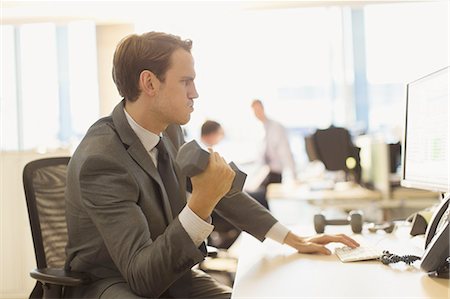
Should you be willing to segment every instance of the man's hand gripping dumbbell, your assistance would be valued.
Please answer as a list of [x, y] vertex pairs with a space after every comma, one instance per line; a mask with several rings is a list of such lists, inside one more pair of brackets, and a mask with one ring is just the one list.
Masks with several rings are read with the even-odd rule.
[[216, 205], [223, 196], [232, 196], [241, 191], [245, 182], [246, 174], [239, 170], [233, 162], [229, 164], [216, 152], [211, 149], [209, 153], [201, 148], [197, 142], [193, 140], [181, 146], [176, 157], [176, 161], [183, 174], [191, 178], [193, 192], [188, 204], [192, 211], [205, 220], [209, 217]]

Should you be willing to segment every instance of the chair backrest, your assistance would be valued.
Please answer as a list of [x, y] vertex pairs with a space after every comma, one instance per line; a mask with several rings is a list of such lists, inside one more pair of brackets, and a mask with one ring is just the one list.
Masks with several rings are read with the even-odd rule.
[[314, 134], [314, 141], [319, 158], [324, 164], [327, 169], [332, 171], [341, 170], [347, 170], [346, 163], [346, 159], [352, 155], [352, 148], [353, 146], [349, 132], [345, 128], [332, 127], [322, 130], [317, 130]]
[[[352, 171], [353, 179], [360, 184], [361, 178], [360, 149], [353, 144], [350, 133], [347, 129], [333, 126], [323, 130], [318, 130], [313, 134], [314, 144], [317, 156], [324, 164], [327, 170], [335, 171], [338, 170], [343, 170], [348, 174]], [[356, 164], [353, 170], [348, 169], [346, 164], [349, 157], [353, 157], [356, 163]]]
[[313, 135], [307, 135], [309, 136], [305, 136], [304, 140], [305, 144], [306, 153], [310, 162], [317, 160], [320, 160], [316, 148]]
[[42, 268], [48, 267], [55, 268], [63, 268], [65, 260], [65, 249], [67, 242], [67, 227], [65, 213], [65, 200], [66, 174], [69, 157], [59, 157], [57, 158], [49, 158], [32, 161], [25, 166], [23, 173], [23, 180], [26, 199], [35, 252], [37, 267]]

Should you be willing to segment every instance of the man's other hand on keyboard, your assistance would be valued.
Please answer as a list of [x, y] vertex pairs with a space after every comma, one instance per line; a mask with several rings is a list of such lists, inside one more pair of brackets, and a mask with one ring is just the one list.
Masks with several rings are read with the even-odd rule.
[[341, 243], [352, 248], [356, 248], [360, 244], [351, 238], [344, 234], [331, 235], [325, 234], [316, 235], [311, 237], [301, 237], [291, 232], [289, 232], [284, 241], [284, 243], [294, 248], [301, 253], [313, 254], [317, 253], [321, 254], [330, 255], [331, 251], [324, 245], [335, 242]]

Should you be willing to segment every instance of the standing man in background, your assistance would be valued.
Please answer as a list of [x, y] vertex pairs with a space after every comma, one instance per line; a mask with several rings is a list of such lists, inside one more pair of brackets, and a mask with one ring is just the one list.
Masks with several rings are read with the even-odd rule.
[[267, 237], [290, 246], [303, 253], [332, 254], [324, 245], [334, 241], [353, 247], [359, 245], [346, 235], [320, 235], [309, 237], [300, 237], [278, 222], [270, 213], [244, 192], [225, 197], [230, 189], [235, 173], [218, 153], [211, 150], [207, 168], [201, 173], [191, 178], [193, 194], [186, 200], [187, 178], [181, 172], [175, 161], [178, 149], [184, 142], [180, 125], [187, 124], [194, 109], [194, 101], [198, 96], [194, 80], [196, 76], [191, 50], [192, 42], [173, 35], [159, 32], [149, 32], [141, 35], [131, 35], [122, 40], [116, 49], [113, 60], [113, 79], [123, 100], [117, 105], [110, 116], [101, 119], [91, 126], [70, 160], [67, 171], [66, 204], [66, 216], [68, 233], [66, 269], [87, 273], [93, 280], [88, 284], [65, 288], [65, 297], [122, 299], [127, 298], [230, 298], [232, 290], [193, 266], [204, 260], [206, 252], [204, 242], [213, 229], [210, 220], [211, 213], [215, 211], [239, 228], [262, 241]]
[[259, 99], [254, 99], [251, 106], [257, 119], [264, 125], [265, 132], [264, 147], [264, 153], [262, 159], [264, 164], [268, 165], [270, 172], [260, 186], [265, 189], [270, 183], [282, 183], [282, 173], [287, 167], [292, 173], [293, 180], [297, 176], [295, 164], [292, 152], [291, 151], [287, 134], [285, 128], [278, 122], [267, 117], [263, 104]]

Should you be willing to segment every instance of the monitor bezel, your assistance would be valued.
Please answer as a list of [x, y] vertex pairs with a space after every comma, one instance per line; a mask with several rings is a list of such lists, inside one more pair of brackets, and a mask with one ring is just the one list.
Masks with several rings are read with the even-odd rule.
[[401, 186], [411, 188], [415, 188], [433, 191], [442, 192], [450, 192], [450, 186], [442, 184], [436, 184], [408, 179], [405, 177], [406, 173], [406, 161], [407, 141], [408, 119], [409, 92], [409, 90], [411, 85], [435, 75], [441, 72], [450, 71], [450, 66], [447, 66], [413, 81], [407, 84], [406, 89], [406, 100], [405, 111], [403, 136], [402, 145], [402, 155], [401, 159], [402, 163], [401, 170], [402, 168]]

